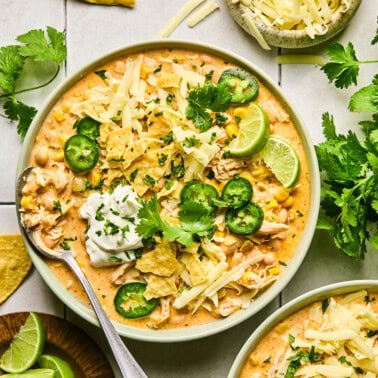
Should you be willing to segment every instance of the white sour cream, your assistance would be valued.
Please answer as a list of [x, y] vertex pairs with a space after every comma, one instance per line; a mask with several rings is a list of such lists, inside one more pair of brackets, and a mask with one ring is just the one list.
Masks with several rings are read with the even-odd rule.
[[140, 222], [137, 216], [142, 205], [138, 202], [138, 198], [131, 186], [124, 186], [118, 185], [112, 193], [92, 193], [80, 210], [80, 216], [88, 221], [89, 226], [86, 233], [86, 248], [93, 266], [98, 267], [113, 265], [133, 260], [135, 259], [135, 250], [143, 246], [142, 242], [142, 238], [136, 231], [136, 225]]

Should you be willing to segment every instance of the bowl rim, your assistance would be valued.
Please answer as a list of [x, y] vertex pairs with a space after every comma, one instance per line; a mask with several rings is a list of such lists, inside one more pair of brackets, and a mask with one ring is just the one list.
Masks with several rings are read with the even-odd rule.
[[328, 297], [345, 294], [364, 289], [373, 289], [378, 291], [378, 280], [370, 279], [362, 279], [360, 280], [353, 280], [343, 281], [326, 285], [306, 292], [292, 299], [284, 305], [275, 311], [260, 324], [252, 333], [245, 342], [238, 353], [233, 362], [229, 372], [226, 378], [234, 378], [239, 377], [242, 369], [252, 351], [268, 332], [275, 326], [292, 314], [315, 302], [320, 301]]
[[[73, 85], [87, 74], [104, 64], [120, 57], [139, 52], [170, 48], [201, 52], [220, 57], [238, 65], [256, 76], [277, 98], [291, 117], [301, 138], [308, 161], [310, 176], [311, 195], [307, 220], [301, 239], [285, 271], [272, 286], [265, 290], [263, 294], [256, 298], [251, 306], [246, 310], [241, 310], [226, 318], [191, 327], [163, 330], [154, 330], [128, 326], [115, 321], [113, 323], [117, 331], [122, 336], [137, 340], [162, 343], [169, 342], [181, 342], [203, 338], [226, 330], [235, 326], [255, 314], [276, 298], [294, 275], [301, 264], [310, 246], [316, 227], [320, 203], [320, 175], [314, 147], [310, 136], [306, 128], [281, 90], [262, 70], [246, 59], [234, 53], [212, 45], [194, 41], [177, 39], [179, 40], [148, 40], [125, 46], [104, 54], [95, 59], [64, 79], [51, 94], [44, 103], [34, 119], [24, 140], [17, 166], [16, 179], [26, 166], [34, 141], [45, 118], [61, 96]], [[93, 311], [82, 302], [73, 296], [60, 282], [40, 256], [35, 252], [25, 236], [22, 227], [19, 227], [34, 265], [45, 282], [60, 300], [74, 312], [90, 323], [98, 326], [98, 322]]]

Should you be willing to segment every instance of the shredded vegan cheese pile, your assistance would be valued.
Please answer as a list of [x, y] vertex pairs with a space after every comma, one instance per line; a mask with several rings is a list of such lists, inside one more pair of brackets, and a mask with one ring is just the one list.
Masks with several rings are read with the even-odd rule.
[[261, 22], [268, 27], [275, 27], [282, 30], [304, 30], [309, 37], [313, 38], [317, 35], [322, 35], [327, 33], [329, 25], [342, 13], [344, 13], [350, 8], [350, 0], [236, 0], [235, 3], [240, 3], [247, 12], [249, 11]]

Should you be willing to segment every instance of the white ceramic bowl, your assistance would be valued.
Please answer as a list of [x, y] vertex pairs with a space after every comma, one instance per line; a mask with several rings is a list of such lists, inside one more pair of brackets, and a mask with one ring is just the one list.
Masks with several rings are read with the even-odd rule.
[[[84, 76], [105, 63], [125, 55], [153, 49], [170, 48], [178, 48], [204, 52], [218, 56], [227, 61], [235, 63], [253, 74], [269, 89], [274, 93], [284, 106], [290, 115], [302, 139], [309, 166], [311, 186], [311, 197], [307, 222], [303, 234], [291, 259], [288, 266], [275, 283], [256, 299], [248, 310], [242, 310], [224, 319], [214, 321], [210, 323], [192, 327], [169, 330], [152, 330], [128, 326], [115, 322], [115, 326], [120, 335], [135, 339], [156, 342], [174, 342], [192, 340], [215, 334], [232, 327], [252, 316], [270, 302], [279, 294], [294, 275], [304, 259], [312, 239], [317, 220], [320, 201], [320, 181], [318, 165], [312, 141], [306, 129], [281, 91], [269, 77], [248, 61], [230, 52], [207, 45], [188, 41], [171, 41], [148, 41], [129, 46], [110, 53], [90, 63], [68, 79], [61, 85], [52, 94], [45, 105], [36, 116], [24, 141], [19, 160], [17, 170], [18, 175], [27, 166], [34, 141], [44, 120], [59, 98], [73, 85]], [[64, 303], [80, 316], [93, 324], [97, 324], [96, 318], [92, 310], [80, 301], [63, 286], [41, 257], [32, 250], [31, 245], [27, 243], [28, 249], [34, 265], [50, 288], [60, 299]]]
[[315, 302], [324, 300], [326, 298], [338, 295], [341, 295], [365, 289], [378, 292], [378, 280], [356, 280], [352, 281], [346, 281], [332, 284], [315, 289], [303, 294], [289, 302], [269, 316], [251, 335], [247, 340], [241, 349], [233, 363], [228, 375], [228, 378], [235, 378], [239, 377], [243, 367], [251, 354], [261, 340], [278, 324], [296, 312]]
[[[350, 0], [350, 5], [348, 10], [343, 13], [338, 13], [336, 17], [327, 25], [327, 32], [324, 34], [316, 35], [313, 39], [303, 30], [291, 30], [287, 29], [283, 30], [279, 29], [274, 26], [270, 27], [261, 22], [257, 17], [252, 17], [258, 31], [268, 45], [277, 47], [288, 48], [304, 48], [314, 46], [324, 42], [332, 38], [341, 32], [346, 27], [358, 8], [362, 0]], [[239, 2], [235, 3], [235, 0], [226, 0], [230, 13], [234, 19], [247, 33], [252, 34], [243, 15], [243, 5]]]

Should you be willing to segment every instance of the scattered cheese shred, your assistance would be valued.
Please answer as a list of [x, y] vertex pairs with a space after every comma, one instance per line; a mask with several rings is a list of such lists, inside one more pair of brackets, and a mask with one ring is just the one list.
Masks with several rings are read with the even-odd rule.
[[189, 27], [193, 27], [210, 15], [211, 13], [220, 8], [219, 4], [214, 1], [209, 1], [188, 19], [188, 25]]
[[267, 43], [258, 29], [253, 18], [250, 13], [250, 9], [249, 11], [246, 7], [242, 7], [247, 9], [243, 12], [242, 17], [249, 32], [257, 41], [264, 50], [270, 50], [271, 48], [268, 43]]
[[169, 36], [186, 17], [198, 6], [205, 1], [203, 0], [189, 0], [181, 9], [168, 23], [160, 32], [157, 36], [157, 38], [165, 38]]

